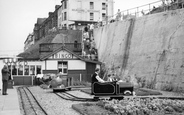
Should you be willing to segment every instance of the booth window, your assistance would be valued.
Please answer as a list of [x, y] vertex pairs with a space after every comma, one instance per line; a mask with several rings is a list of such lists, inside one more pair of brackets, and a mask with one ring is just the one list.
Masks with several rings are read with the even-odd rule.
[[29, 75], [29, 65], [25, 65], [24, 68], [24, 75]]
[[38, 65], [36, 67], [36, 74], [41, 74], [41, 67], [42, 66]]
[[35, 66], [31, 65], [33, 66], [30, 66], [30, 75], [35, 75]]
[[23, 65], [19, 65], [18, 71], [18, 75], [23, 75]]
[[11, 71], [12, 75], [35, 75], [43, 73], [40, 71], [42, 71], [41, 66], [42, 65], [11, 65]]
[[12, 65], [12, 75], [17, 75], [17, 70], [16, 65]]
[[58, 64], [58, 72], [62, 72], [63, 74], [67, 75], [68, 71], [68, 66], [67, 62], [63, 62], [59, 61]]

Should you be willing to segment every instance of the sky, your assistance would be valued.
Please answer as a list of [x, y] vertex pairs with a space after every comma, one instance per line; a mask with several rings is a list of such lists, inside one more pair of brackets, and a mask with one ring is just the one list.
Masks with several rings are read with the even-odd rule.
[[[24, 43], [28, 35], [28, 34], [33, 32], [34, 25], [36, 22], [38, 17], [39, 18], [47, 18], [49, 12], [53, 12], [55, 8], [55, 5], [61, 5], [61, 0], [0, 0], [0, 56], [2, 55], [6, 55], [11, 56], [16, 55], [22, 52], [23, 52], [24, 47]], [[159, 0], [114, 0], [114, 13], [115, 13], [120, 9], [121, 11], [139, 6], [157, 1]]]

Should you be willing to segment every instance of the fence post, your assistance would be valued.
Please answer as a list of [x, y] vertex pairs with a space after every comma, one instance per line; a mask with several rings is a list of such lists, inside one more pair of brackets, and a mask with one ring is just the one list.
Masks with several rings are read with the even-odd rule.
[[80, 83], [82, 80], [82, 75], [80, 73]]

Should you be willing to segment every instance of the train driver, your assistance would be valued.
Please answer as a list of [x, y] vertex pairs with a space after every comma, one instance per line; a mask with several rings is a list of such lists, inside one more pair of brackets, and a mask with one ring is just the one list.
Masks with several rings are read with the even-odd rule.
[[99, 76], [100, 70], [101, 69], [97, 68], [96, 67], [95, 72], [92, 76], [92, 85], [95, 81], [96, 82], [104, 83], [105, 81], [101, 78]]

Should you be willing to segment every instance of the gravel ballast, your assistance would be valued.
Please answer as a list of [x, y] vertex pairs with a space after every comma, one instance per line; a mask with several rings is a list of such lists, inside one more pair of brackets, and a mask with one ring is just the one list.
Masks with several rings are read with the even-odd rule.
[[[49, 115], [80, 115], [77, 111], [73, 110], [72, 107], [73, 104], [78, 104], [82, 102], [70, 101], [62, 99], [56, 95], [54, 93], [53, 95], [52, 89], [43, 89], [38, 86], [35, 87], [29, 87], [30, 90], [33, 94], [40, 104]], [[73, 91], [70, 93], [74, 93], [79, 91]], [[77, 93], [78, 96], [81, 93]], [[82, 92], [80, 96], [82, 96], [83, 93]]]

